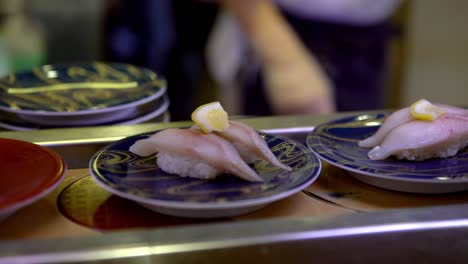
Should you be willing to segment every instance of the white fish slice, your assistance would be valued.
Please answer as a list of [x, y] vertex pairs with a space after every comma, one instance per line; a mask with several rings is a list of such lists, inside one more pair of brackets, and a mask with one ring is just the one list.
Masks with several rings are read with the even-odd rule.
[[250, 167], [245, 163], [236, 149], [226, 140], [214, 134], [206, 134], [198, 130], [173, 128], [164, 130], [157, 133], [146, 139], [140, 140], [136, 142], [130, 147], [130, 151], [141, 156], [147, 156], [158, 152], [158, 166], [163, 170], [169, 173], [174, 173], [183, 176], [187, 176], [199, 178], [213, 178], [224, 173], [230, 173], [248, 181], [263, 181], [263, 179]]
[[[414, 120], [412, 116], [410, 111], [410, 107], [406, 107], [395, 112], [388, 116], [384, 121], [381, 126], [376, 133], [369, 137], [365, 139], [358, 142], [359, 147], [365, 147], [369, 148], [374, 147], [380, 144], [389, 133], [395, 128]], [[440, 104], [434, 104], [438, 107], [442, 109], [445, 113], [444, 115], [454, 116], [468, 116], [468, 110], [451, 106]]]
[[415, 120], [408, 122], [393, 129], [387, 134], [379, 145], [374, 147], [368, 154], [369, 158], [373, 160], [383, 160], [393, 155], [400, 159], [417, 160], [423, 160], [438, 157], [443, 158], [456, 155], [458, 151], [468, 145], [468, 116], [453, 114], [446, 114], [431, 122]]
[[391, 130], [412, 120], [412, 118], [409, 107], [397, 111], [393, 113], [386, 118], [376, 133], [369, 137], [365, 139], [358, 142], [358, 146], [368, 148], [374, 147], [380, 144], [384, 138]]
[[289, 171], [292, 169], [288, 166], [282, 164], [272, 152], [265, 141], [254, 129], [247, 125], [243, 123], [235, 121], [229, 121], [229, 127], [221, 132], [214, 132], [218, 135], [224, 138], [233, 144], [239, 152], [241, 156], [247, 163], [251, 163], [259, 158], [264, 160], [282, 169]]

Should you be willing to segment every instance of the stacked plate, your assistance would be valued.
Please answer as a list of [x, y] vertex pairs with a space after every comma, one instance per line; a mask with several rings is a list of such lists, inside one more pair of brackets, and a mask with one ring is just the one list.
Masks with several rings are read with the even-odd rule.
[[119, 125], [136, 124], [146, 122], [167, 122], [171, 119], [168, 111], [169, 100], [166, 94], [166, 84], [165, 80], [150, 70], [126, 64], [93, 62], [94, 63], [51, 65], [47, 65], [34, 69], [30, 72], [14, 73], [0, 79], [0, 128], [11, 130], [27, 130], [60, 127], [72, 127], [106, 125]]

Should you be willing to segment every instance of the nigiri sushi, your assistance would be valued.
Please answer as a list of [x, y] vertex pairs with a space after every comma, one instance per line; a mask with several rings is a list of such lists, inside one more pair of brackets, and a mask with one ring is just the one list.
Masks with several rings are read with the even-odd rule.
[[[380, 144], [388, 133], [395, 128], [409, 122], [414, 120], [410, 110], [410, 107], [406, 107], [395, 112], [388, 116], [384, 121], [381, 126], [376, 133], [369, 137], [365, 139], [358, 142], [358, 145], [362, 147], [374, 147]], [[435, 104], [435, 106], [442, 110], [445, 115], [468, 116], [468, 110], [451, 106], [440, 104]]]
[[415, 160], [423, 160], [431, 158], [443, 158], [456, 155], [458, 151], [468, 145], [468, 117], [448, 115], [445, 115], [431, 122], [416, 120], [406, 123], [392, 130], [383, 140], [380, 144], [369, 151], [368, 155], [371, 160], [382, 160], [387, 158], [392, 155], [400, 159]]
[[439, 114], [434, 120], [418, 120], [411, 111], [409, 107], [397, 111], [384, 120], [382, 125], [375, 134], [363, 140], [358, 142], [359, 146], [364, 147], [373, 147], [368, 153], [369, 158], [373, 160], [382, 160], [392, 156], [400, 159], [417, 160], [423, 160], [431, 158], [443, 158], [453, 156], [468, 145], [468, 110], [450, 106], [437, 104], [435, 106]]
[[214, 133], [222, 137], [232, 143], [239, 152], [244, 161], [251, 163], [257, 159], [262, 159], [282, 169], [287, 170], [291, 170], [291, 168], [281, 163], [277, 158], [271, 151], [265, 141], [254, 129], [247, 125], [241, 122], [229, 120], [229, 126], [225, 129]]
[[130, 151], [141, 156], [148, 156], [157, 153], [157, 164], [165, 172], [184, 176], [206, 179], [211, 179], [217, 176], [228, 172], [245, 180], [255, 182], [264, 180], [241, 158], [239, 153], [230, 142], [212, 133], [203, 133], [201, 130], [172, 128], [161, 131], [148, 138], [137, 141], [130, 147]]
[[385, 137], [391, 130], [412, 120], [412, 118], [409, 107], [408, 108], [404, 108], [393, 113], [386, 118], [376, 133], [369, 137], [365, 139], [358, 142], [358, 146], [367, 148], [374, 147], [380, 144]]

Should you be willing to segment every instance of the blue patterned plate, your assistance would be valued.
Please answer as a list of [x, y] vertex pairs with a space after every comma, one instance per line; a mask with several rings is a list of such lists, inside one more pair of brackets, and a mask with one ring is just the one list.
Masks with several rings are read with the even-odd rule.
[[147, 69], [125, 64], [95, 62], [87, 64], [75, 64], [47, 65], [36, 68], [29, 72], [13, 73], [0, 79], [0, 110], [19, 115], [17, 118], [35, 122], [40, 125], [79, 125], [83, 122], [92, 122], [95, 115], [101, 118], [106, 114], [106, 122], [112, 122], [120, 118], [132, 118], [131, 114], [137, 115], [142, 113], [135, 111], [137, 107], [155, 100], [163, 95], [166, 90], [166, 81], [153, 72]]
[[282, 170], [262, 161], [255, 162], [252, 166], [266, 182], [252, 183], [230, 175], [223, 175], [213, 180], [204, 180], [182, 177], [165, 173], [157, 167], [155, 155], [143, 158], [131, 153], [128, 149], [136, 141], [148, 137], [155, 132], [128, 137], [106, 147], [95, 154], [90, 161], [90, 172], [99, 185], [116, 195], [135, 201], [152, 210], [165, 214], [185, 217], [202, 218], [222, 217], [238, 215], [259, 209], [275, 201], [282, 199], [300, 191], [317, 179], [321, 169], [321, 164], [319, 158], [305, 146], [289, 139], [266, 134], [262, 134], [270, 147], [279, 160], [294, 169], [289, 172]]
[[[170, 102], [168, 96], [164, 96], [152, 102], [149, 108], [153, 108], [152, 111], [140, 116], [133, 118], [120, 120], [116, 122], [112, 122], [108, 123], [106, 119], [101, 119], [99, 125], [103, 126], [118, 125], [125, 125], [138, 124], [148, 122], [161, 122], [165, 123], [170, 121], [170, 114], [168, 110]], [[12, 121], [6, 118], [4, 121], [0, 115], [0, 129], [12, 130], [17, 131], [25, 131], [43, 129], [50, 129], [64, 127], [71, 127], [64, 125], [60, 126], [54, 125], [55, 126], [38, 125], [33, 123], [27, 122], [20, 120]], [[90, 126], [84, 124], [79, 126], [81, 127]]]
[[418, 193], [444, 193], [468, 190], [468, 149], [464, 150], [454, 157], [442, 159], [432, 159], [424, 161], [411, 161], [392, 159], [377, 161], [370, 160], [367, 155], [370, 149], [358, 147], [357, 142], [375, 133], [386, 114], [380, 113], [378, 114], [368, 114], [352, 116], [328, 122], [318, 126], [307, 136], [307, 145], [325, 161], [348, 171], [353, 176], [362, 181], [375, 186], [393, 190]]

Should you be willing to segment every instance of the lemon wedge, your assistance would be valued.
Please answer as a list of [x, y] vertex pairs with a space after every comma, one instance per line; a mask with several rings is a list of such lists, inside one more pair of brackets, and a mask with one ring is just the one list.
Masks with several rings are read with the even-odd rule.
[[228, 115], [219, 102], [213, 102], [202, 105], [195, 109], [191, 115], [192, 121], [205, 133], [209, 133], [213, 131], [222, 131], [229, 126], [228, 119]]
[[444, 114], [444, 111], [430, 102], [424, 99], [420, 99], [411, 105], [410, 110], [411, 114], [414, 119], [428, 121], [432, 121], [436, 119], [441, 115]]

